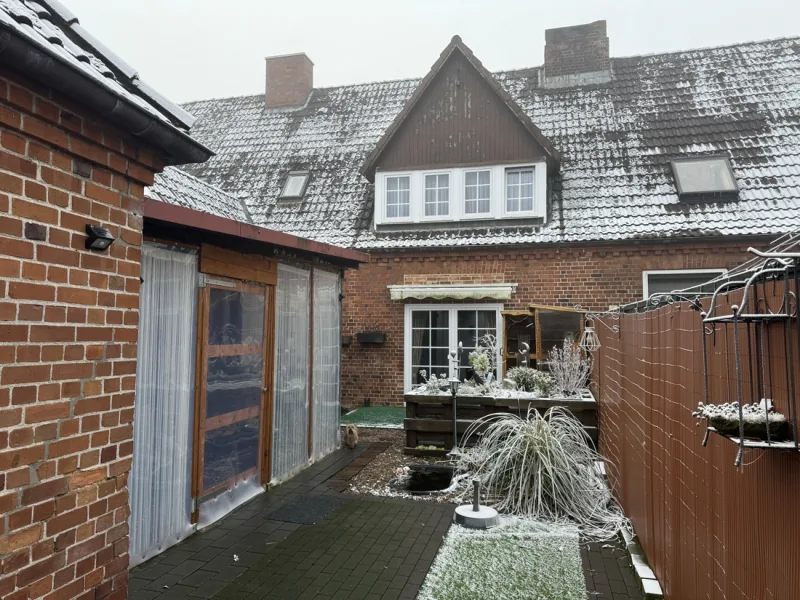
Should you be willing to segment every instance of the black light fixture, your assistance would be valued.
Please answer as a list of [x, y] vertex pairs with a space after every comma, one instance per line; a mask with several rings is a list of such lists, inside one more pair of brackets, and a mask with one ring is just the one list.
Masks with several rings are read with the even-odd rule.
[[85, 248], [88, 249], [98, 251], [105, 251], [115, 240], [111, 233], [106, 229], [100, 226], [87, 224], [86, 227], [87, 238], [85, 242]]

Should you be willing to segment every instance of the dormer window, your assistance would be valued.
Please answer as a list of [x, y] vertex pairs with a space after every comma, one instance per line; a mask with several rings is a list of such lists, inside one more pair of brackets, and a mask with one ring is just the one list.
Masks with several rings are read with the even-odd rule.
[[466, 215], [475, 214], [483, 214], [490, 213], [491, 209], [491, 170], [481, 170], [479, 171], [469, 171], [465, 172], [465, 206], [464, 204]]
[[386, 215], [388, 219], [405, 218], [410, 217], [410, 176], [392, 176], [386, 178]]
[[307, 171], [294, 171], [289, 173], [280, 194], [280, 199], [301, 199], [303, 196], [308, 185], [310, 173]]
[[529, 212], [533, 210], [534, 198], [534, 173], [533, 169], [513, 169], [506, 172], [506, 211], [510, 213], [525, 212]]
[[443, 168], [434, 170], [413, 170], [376, 173], [375, 186], [375, 225], [442, 223], [447, 222], [483, 222], [525, 219], [545, 220], [547, 211], [547, 165], [544, 161], [525, 164], [501, 164], [481, 166]]
[[679, 196], [684, 197], [734, 195], [739, 191], [728, 157], [714, 156], [706, 156], [676, 160], [671, 163]]
[[430, 217], [445, 216], [449, 215], [450, 177], [448, 173], [432, 174], [425, 175], [425, 190], [424, 213], [425, 217]]

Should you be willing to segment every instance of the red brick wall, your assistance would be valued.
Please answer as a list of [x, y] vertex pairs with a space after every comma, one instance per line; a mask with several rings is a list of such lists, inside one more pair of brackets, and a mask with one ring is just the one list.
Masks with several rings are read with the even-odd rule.
[[[128, 539], [128, 474], [131, 464], [137, 330], [143, 184], [152, 183], [152, 172], [160, 168], [155, 158], [102, 124], [82, 115], [81, 109], [52, 99], [47, 90], [37, 89], [8, 73], [0, 73], [0, 599], [15, 600], [26, 598], [124, 598], [127, 593]], [[107, 252], [97, 253], [84, 250], [85, 224], [102, 224], [118, 239]]]
[[746, 255], [747, 243], [676, 243], [620, 245], [589, 248], [509, 249], [492, 248], [458, 252], [413, 252], [398, 254], [374, 253], [369, 264], [345, 273], [343, 312], [343, 335], [355, 336], [358, 332], [376, 328], [388, 335], [384, 346], [361, 346], [355, 339], [343, 349], [342, 370], [342, 402], [347, 406], [362, 406], [367, 399], [374, 404], [402, 404], [404, 357], [404, 302], [389, 300], [388, 285], [401, 285], [473, 283], [518, 283], [516, 294], [503, 305], [508, 309], [525, 309], [532, 303], [601, 309], [642, 299], [642, 271], [654, 269], [730, 268], [742, 262]]

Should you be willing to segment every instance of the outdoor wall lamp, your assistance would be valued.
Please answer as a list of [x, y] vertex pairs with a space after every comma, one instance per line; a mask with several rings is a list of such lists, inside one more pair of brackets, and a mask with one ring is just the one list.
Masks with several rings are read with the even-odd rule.
[[87, 224], [86, 227], [87, 238], [85, 242], [85, 248], [90, 250], [103, 251], [107, 249], [115, 240], [115, 239], [108, 230], [100, 226]]
[[592, 353], [598, 350], [601, 346], [599, 338], [593, 326], [586, 325], [579, 344], [584, 351], [588, 353]]

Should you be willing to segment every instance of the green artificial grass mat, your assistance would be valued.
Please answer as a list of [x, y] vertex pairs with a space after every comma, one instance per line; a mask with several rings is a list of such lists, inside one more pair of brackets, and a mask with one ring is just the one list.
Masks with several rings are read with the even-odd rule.
[[499, 527], [484, 531], [469, 530], [457, 525], [451, 527], [418, 596], [419, 600], [473, 600], [493, 598], [508, 600], [584, 600], [587, 594], [580, 555], [578, 529], [571, 526], [545, 524], [531, 520], [503, 517]]
[[402, 428], [405, 415], [405, 407], [383, 406], [358, 408], [342, 416], [341, 421], [342, 425], [346, 425], [352, 423], [360, 427], [371, 428]]

